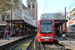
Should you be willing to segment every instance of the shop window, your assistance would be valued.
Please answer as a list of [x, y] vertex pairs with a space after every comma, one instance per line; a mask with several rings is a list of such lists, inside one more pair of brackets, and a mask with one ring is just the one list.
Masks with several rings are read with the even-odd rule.
[[5, 21], [5, 15], [2, 15], [2, 21]]

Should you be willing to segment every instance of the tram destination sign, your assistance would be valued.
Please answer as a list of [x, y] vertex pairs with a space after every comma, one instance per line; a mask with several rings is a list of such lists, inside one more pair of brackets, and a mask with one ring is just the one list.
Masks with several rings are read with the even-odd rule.
[[52, 21], [40, 21], [40, 23], [52, 23]]

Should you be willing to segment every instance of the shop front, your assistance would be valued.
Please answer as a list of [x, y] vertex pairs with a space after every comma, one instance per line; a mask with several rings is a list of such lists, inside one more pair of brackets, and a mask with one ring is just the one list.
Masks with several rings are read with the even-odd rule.
[[[34, 29], [38, 28], [28, 23], [23, 20], [6, 20], [7, 24], [7, 30], [10, 30], [10, 32], [12, 35], [13, 36], [22, 36], [22, 32], [24, 29], [25, 33], [24, 35], [29, 34], [29, 29], [32, 30], [36, 30]], [[11, 28], [9, 24], [12, 23], [13, 23], [13, 27]], [[18, 29], [18, 34], [16, 33], [17, 31]], [[33, 31], [31, 31], [31, 32], [32, 32]]]

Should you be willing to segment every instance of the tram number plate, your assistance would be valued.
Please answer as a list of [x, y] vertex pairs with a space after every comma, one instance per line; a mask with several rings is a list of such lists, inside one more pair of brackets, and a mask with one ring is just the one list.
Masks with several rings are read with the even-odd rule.
[[49, 41], [49, 39], [45, 39], [45, 41]]

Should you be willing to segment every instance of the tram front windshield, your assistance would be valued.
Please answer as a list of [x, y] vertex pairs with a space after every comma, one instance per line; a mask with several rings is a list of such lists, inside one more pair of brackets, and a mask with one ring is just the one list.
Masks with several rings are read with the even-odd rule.
[[52, 33], [52, 21], [40, 21], [41, 31], [41, 33]]

